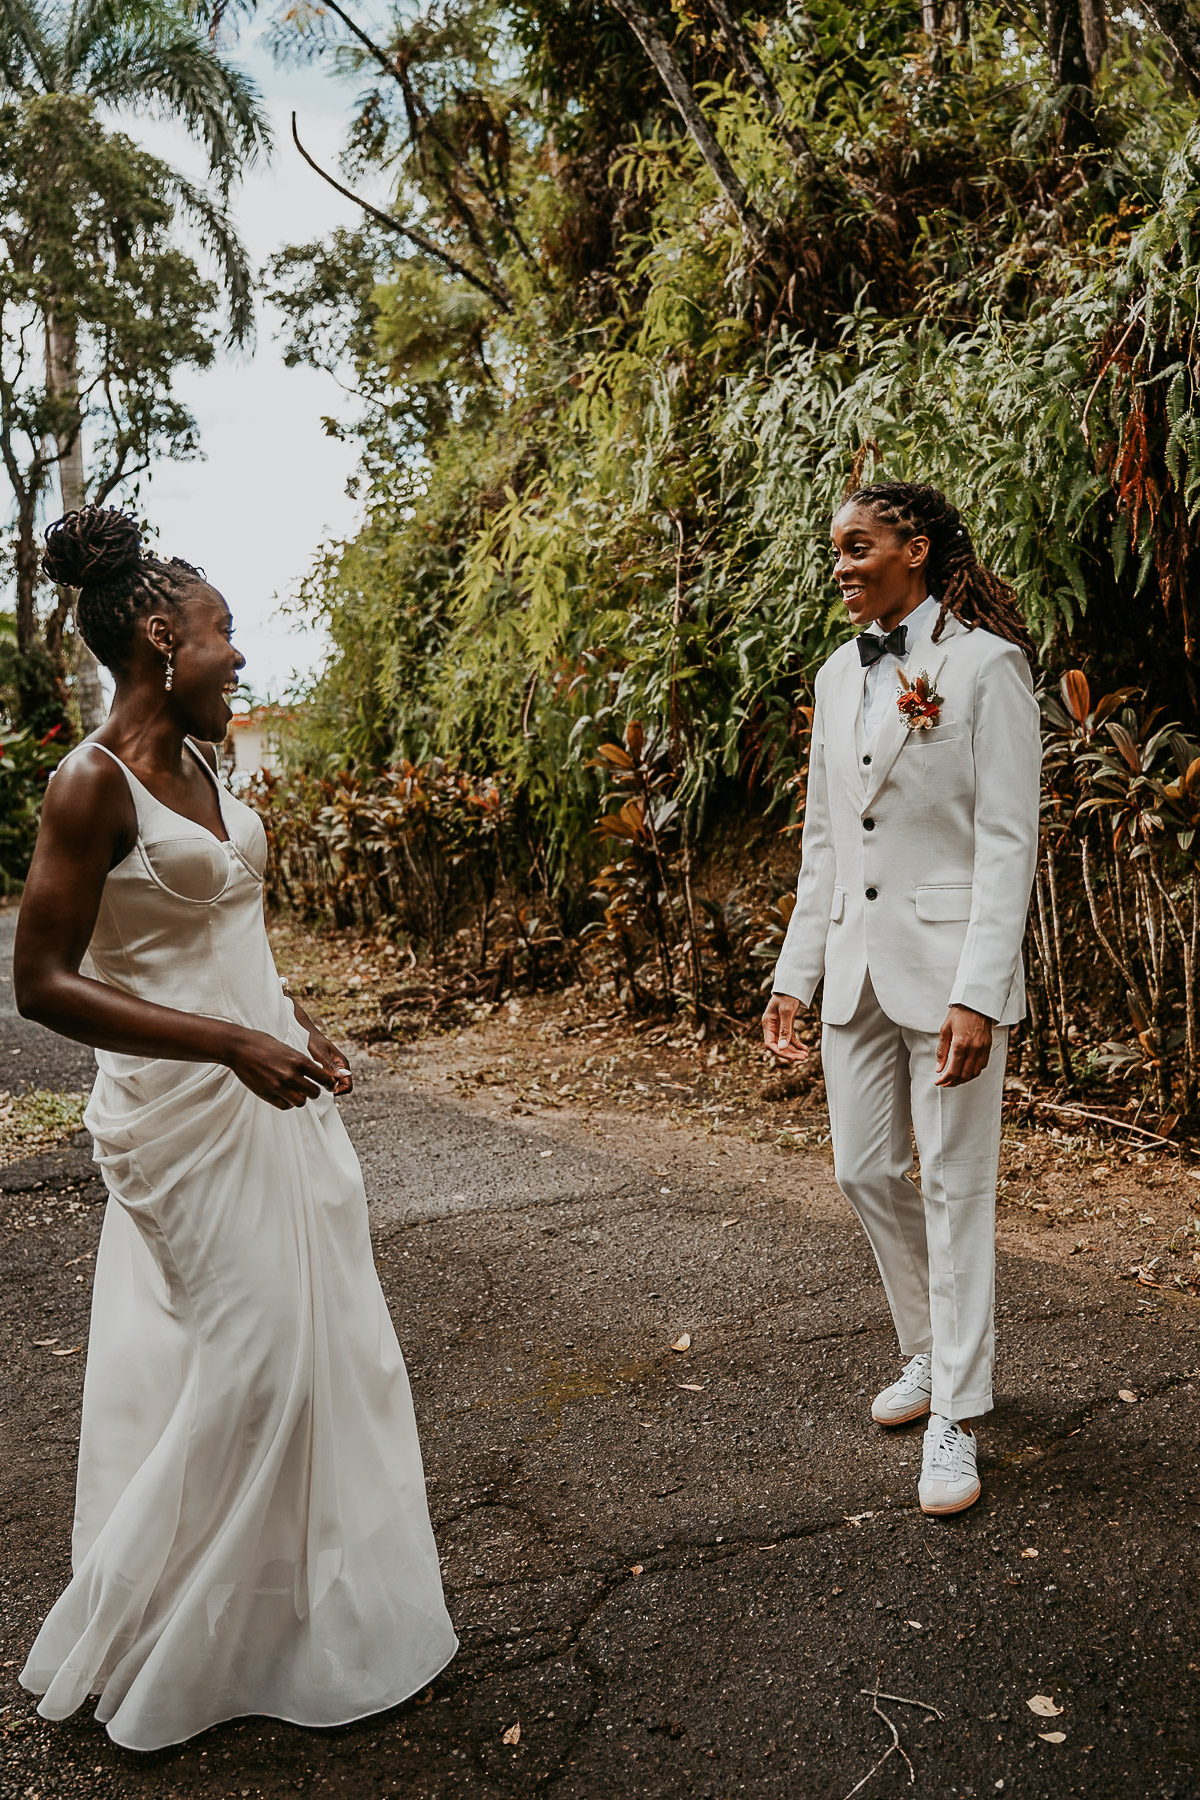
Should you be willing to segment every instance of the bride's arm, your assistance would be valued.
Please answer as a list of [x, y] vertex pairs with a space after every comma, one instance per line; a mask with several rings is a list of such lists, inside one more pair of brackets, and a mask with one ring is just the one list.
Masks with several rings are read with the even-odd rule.
[[228, 1066], [253, 1093], [282, 1109], [303, 1104], [322, 1087], [333, 1088], [333, 1079], [322, 1065], [269, 1035], [236, 1024], [149, 1003], [81, 974], [81, 964], [93, 932], [107, 875], [136, 842], [136, 814], [122, 773], [106, 755], [73, 754], [49, 783], [37, 842], [19, 913], [13, 966], [16, 1003], [21, 1015], [75, 1040], [106, 1051]]

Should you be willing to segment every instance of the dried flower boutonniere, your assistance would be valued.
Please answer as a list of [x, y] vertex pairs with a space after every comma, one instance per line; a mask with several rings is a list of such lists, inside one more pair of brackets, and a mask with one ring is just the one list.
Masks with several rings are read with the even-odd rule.
[[938, 724], [944, 698], [933, 689], [927, 671], [921, 671], [914, 682], [910, 682], [901, 668], [899, 674], [902, 687], [897, 699], [897, 707], [905, 724], [910, 731], [927, 730]]

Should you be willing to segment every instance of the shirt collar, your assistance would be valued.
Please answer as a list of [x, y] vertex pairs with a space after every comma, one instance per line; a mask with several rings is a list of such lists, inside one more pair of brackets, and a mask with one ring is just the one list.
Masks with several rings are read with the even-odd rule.
[[[900, 622], [908, 629], [907, 648], [910, 652], [918, 637], [930, 619], [940, 608], [940, 598], [930, 595]], [[864, 630], [878, 636], [885, 636], [878, 621], [874, 622]]]

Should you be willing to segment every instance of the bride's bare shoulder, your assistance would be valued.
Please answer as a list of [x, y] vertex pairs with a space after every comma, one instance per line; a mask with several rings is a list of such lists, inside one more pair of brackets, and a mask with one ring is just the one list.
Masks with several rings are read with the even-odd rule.
[[43, 803], [42, 815], [43, 825], [74, 831], [98, 831], [104, 835], [136, 832], [136, 810], [124, 772], [116, 758], [94, 740], [87, 739], [70, 751], [49, 779]]

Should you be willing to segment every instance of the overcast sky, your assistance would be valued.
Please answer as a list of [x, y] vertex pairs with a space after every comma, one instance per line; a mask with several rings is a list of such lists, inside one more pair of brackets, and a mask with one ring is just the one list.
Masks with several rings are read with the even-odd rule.
[[[259, 695], [280, 693], [292, 676], [318, 667], [323, 653], [320, 632], [306, 632], [280, 616], [279, 599], [294, 594], [321, 541], [353, 532], [359, 513], [344, 491], [356, 460], [352, 447], [324, 435], [323, 415], [352, 416], [355, 404], [332, 378], [308, 369], [284, 367], [279, 316], [260, 302], [254, 353], [224, 356], [207, 372], [184, 371], [177, 389], [197, 418], [203, 461], [157, 464], [142, 485], [141, 510], [159, 529], [161, 552], [199, 564], [228, 600], [234, 615], [237, 641], [247, 660], [245, 679]], [[276, 145], [272, 162], [251, 173], [236, 194], [234, 211], [244, 241], [257, 268], [284, 244], [311, 241], [339, 225], [356, 223], [362, 215], [302, 163], [290, 139], [290, 114], [294, 107], [304, 145], [333, 173], [356, 89], [315, 67], [280, 68], [256, 40], [256, 32], [244, 31], [232, 54], [259, 84], [270, 115]], [[149, 148], [199, 178], [205, 166], [182, 131], [125, 117], [120, 124]]]

